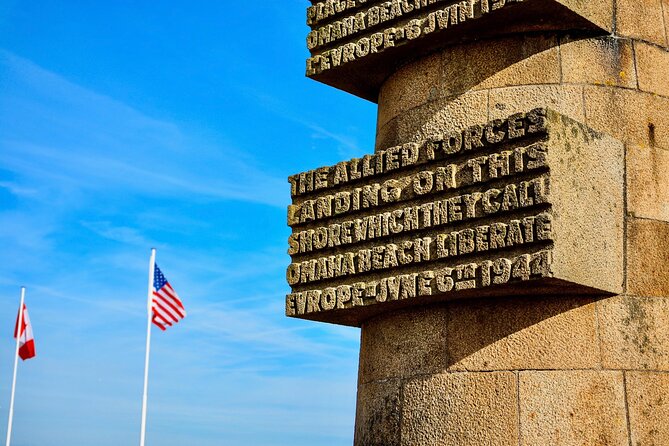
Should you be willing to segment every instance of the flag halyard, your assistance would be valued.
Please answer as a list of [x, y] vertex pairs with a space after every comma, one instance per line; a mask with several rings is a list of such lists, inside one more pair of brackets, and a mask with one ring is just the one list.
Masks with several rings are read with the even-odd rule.
[[[14, 333], [14, 339], [18, 338], [19, 344], [18, 354], [22, 360], [26, 360], [36, 356], [34, 337], [32, 327], [28, 313], [27, 306], [23, 303], [23, 311], [19, 311], [19, 315], [18, 313]], [[19, 329], [19, 316], [22, 320], [20, 326], [20, 332]]]
[[182, 302], [159, 268], [157, 264], [154, 264], [153, 294], [151, 303], [152, 317], [153, 324], [164, 331], [169, 327], [177, 323], [186, 316], [186, 311]]

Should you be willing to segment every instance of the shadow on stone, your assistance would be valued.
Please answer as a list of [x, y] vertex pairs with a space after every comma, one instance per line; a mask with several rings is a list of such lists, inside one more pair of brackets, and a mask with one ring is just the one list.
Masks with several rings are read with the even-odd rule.
[[452, 371], [483, 371], [529, 369], [570, 369], [599, 367], [600, 361], [597, 340], [597, 318], [595, 304], [599, 296], [554, 296], [550, 297], [517, 297], [459, 301], [405, 310], [379, 316], [366, 322], [362, 328], [362, 333], [359, 380], [361, 384], [381, 380], [398, 378], [407, 379], [417, 376]]

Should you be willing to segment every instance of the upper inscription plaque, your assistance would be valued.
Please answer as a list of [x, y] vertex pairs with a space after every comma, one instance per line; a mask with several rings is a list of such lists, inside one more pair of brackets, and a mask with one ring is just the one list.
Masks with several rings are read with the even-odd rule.
[[292, 261], [287, 270], [287, 280], [293, 291], [286, 297], [286, 313], [290, 316], [354, 325], [384, 309], [457, 297], [517, 294], [531, 284], [532, 291], [620, 293], [622, 282], [622, 144], [553, 112], [541, 108], [414, 143], [409, 143], [355, 159], [289, 177], [293, 202], [288, 211], [288, 223], [293, 229], [288, 241]]
[[[307, 23], [311, 29], [307, 37], [307, 45], [311, 55], [306, 62], [306, 72], [308, 76], [375, 102], [381, 83], [402, 64], [416, 57], [462, 40], [478, 39], [504, 33], [542, 29], [588, 29], [607, 28], [607, 21], [591, 11], [599, 12], [595, 1], [583, 12], [582, 1], [566, 0], [395, 0], [313, 0], [307, 11]], [[605, 22], [596, 26], [592, 21]]]

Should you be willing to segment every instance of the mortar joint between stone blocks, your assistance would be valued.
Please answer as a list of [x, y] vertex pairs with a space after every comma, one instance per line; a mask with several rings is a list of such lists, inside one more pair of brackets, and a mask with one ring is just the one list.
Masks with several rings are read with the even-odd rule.
[[518, 440], [518, 446], [522, 446], [522, 439], [521, 416], [521, 412], [520, 389], [520, 372], [516, 370], [515, 374], [516, 380], [516, 390], [517, 406], [516, 410], [517, 414], [517, 418]]
[[633, 446], [632, 441], [630, 414], [628, 398], [627, 383], [627, 376], [626, 371], [623, 371], [623, 388], [624, 396], [623, 394], [624, 400], [625, 410], [626, 424], [628, 439], [629, 446]]
[[632, 50], [632, 56], [634, 69], [635, 73], [636, 83], [636, 88], [637, 90], [641, 90], [639, 81], [640, 73], [638, 68], [636, 43], [633, 39], [631, 42]]
[[628, 285], [628, 268], [629, 264], [628, 259], [628, 238], [629, 226], [628, 203], [629, 197], [627, 184], [628, 178], [628, 151], [629, 145], [625, 143], [623, 158], [624, 156], [623, 167], [623, 248], [623, 293], [626, 294], [629, 292]]

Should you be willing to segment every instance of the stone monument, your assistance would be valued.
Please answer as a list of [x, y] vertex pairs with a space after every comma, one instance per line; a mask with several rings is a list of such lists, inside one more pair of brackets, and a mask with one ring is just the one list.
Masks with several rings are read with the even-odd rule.
[[312, 0], [307, 12], [308, 77], [379, 104], [375, 152], [289, 177], [293, 201], [288, 210], [290, 264], [287, 269], [286, 314], [292, 317], [362, 327], [355, 437], [355, 446], [483, 445], [498, 446], [652, 446], [669, 445], [669, 0]]

